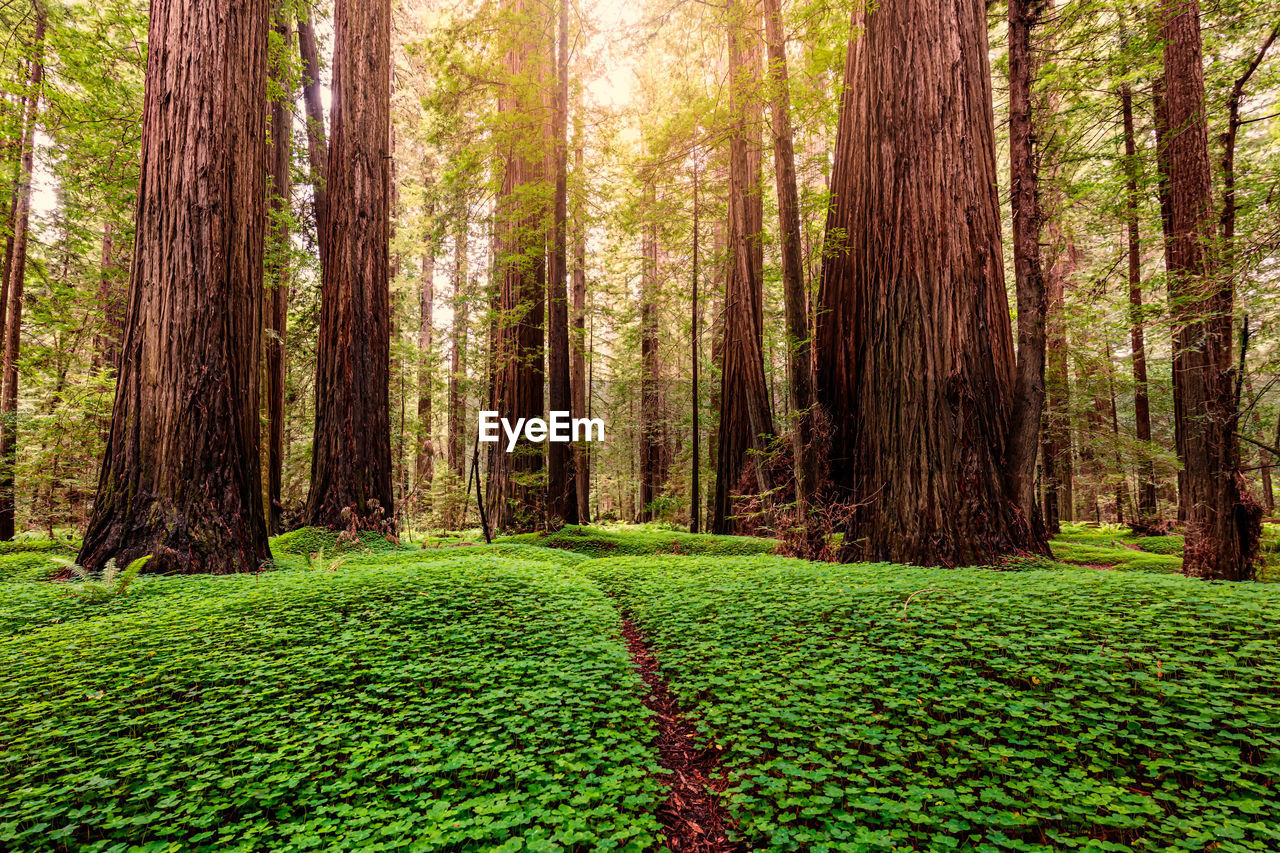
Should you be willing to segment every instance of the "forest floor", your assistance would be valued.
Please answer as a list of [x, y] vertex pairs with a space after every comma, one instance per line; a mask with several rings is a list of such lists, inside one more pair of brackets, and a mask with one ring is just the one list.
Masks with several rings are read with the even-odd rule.
[[487, 547], [445, 538], [409, 545], [371, 539], [335, 560], [333, 537], [306, 529], [273, 540], [277, 569], [250, 577], [142, 577], [123, 595], [96, 606], [74, 598], [65, 583], [44, 583], [59, 543], [26, 539], [0, 554], [0, 848], [28, 850], [771, 850], [1276, 850], [1280, 839], [1280, 584], [1207, 584], [1178, 576], [1178, 537], [1135, 539], [1118, 530], [1070, 527], [1055, 544], [1055, 558], [965, 569], [815, 564], [772, 556], [768, 540], [699, 536], [650, 528], [569, 529], [552, 537], [511, 537]]

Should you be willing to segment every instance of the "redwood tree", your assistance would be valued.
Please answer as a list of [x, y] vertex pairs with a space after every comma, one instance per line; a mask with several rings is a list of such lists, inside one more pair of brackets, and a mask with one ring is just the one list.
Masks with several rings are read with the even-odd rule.
[[[737, 492], [748, 460], [748, 450], [763, 450], [774, 431], [763, 363], [763, 254], [762, 159], [758, 115], [753, 100], [760, 76], [760, 45], [756, 28], [759, 18], [755, 0], [730, 0], [728, 7], [730, 123], [728, 129], [730, 156], [729, 172], [728, 265], [725, 288], [723, 339], [720, 352], [721, 382], [715, 493], [711, 528], [715, 534], [734, 531], [732, 496]], [[756, 467], [756, 485], [762, 492], [769, 487], [760, 468]]]
[[837, 136], [816, 338], [818, 400], [832, 421], [831, 480], [851, 507], [840, 558], [936, 565], [991, 564], [1001, 555], [1019, 551], [1048, 552], [1012, 499], [1002, 472], [1013, 397], [1014, 351], [1001, 258], [994, 129], [984, 4], [978, 0], [890, 0], [871, 11], [855, 10]]
[[1230, 277], [1217, 275], [1212, 256], [1216, 234], [1205, 112], [1198, 2], [1194, 0], [1167, 0], [1163, 9], [1162, 34], [1164, 42], [1164, 106], [1167, 134], [1169, 217], [1169, 283], [1175, 323], [1175, 385], [1180, 393], [1185, 475], [1186, 544], [1182, 571], [1189, 576], [1230, 580], [1252, 579], [1258, 547], [1261, 509], [1248, 494], [1239, 466], [1239, 450], [1236, 435], [1236, 374], [1232, 362], [1233, 288]]
[[151, 5], [135, 247], [118, 386], [96, 499], [78, 562], [98, 569], [111, 557], [122, 563], [150, 554], [149, 572], [220, 572], [256, 570], [269, 553], [263, 510], [259, 458], [260, 341], [263, 315], [263, 269], [267, 190], [267, 79], [270, 0], [240, 0], [215, 7], [198, 0], [153, 0]]
[[284, 93], [272, 103], [272, 123], [271, 206], [273, 218], [272, 250], [270, 256], [270, 293], [267, 309], [267, 326], [270, 333], [266, 342], [266, 381], [268, 436], [268, 528], [273, 535], [282, 531], [282, 471], [284, 452], [285, 392], [287, 362], [285, 349], [289, 288], [289, 264], [291, 172], [292, 158], [292, 112], [289, 108], [289, 64], [284, 58], [293, 39], [289, 20], [278, 6], [274, 28], [281, 42], [281, 54], [274, 74]]
[[[306, 515], [312, 525], [338, 527], [356, 524], [391, 523], [393, 504], [389, 413], [390, 343], [389, 289], [390, 181], [390, 0], [337, 0], [334, 17], [332, 132], [326, 174], [329, 207], [323, 263], [312, 470]], [[352, 511], [357, 519], [343, 518]]]

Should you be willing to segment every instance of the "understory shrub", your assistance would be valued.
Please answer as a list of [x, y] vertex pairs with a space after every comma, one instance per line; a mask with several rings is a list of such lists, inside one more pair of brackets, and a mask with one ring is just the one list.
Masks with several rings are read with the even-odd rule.
[[706, 534], [693, 534], [646, 525], [602, 527], [568, 525], [557, 531], [511, 535], [496, 539], [495, 543], [516, 543], [568, 550], [594, 557], [658, 554], [734, 556], [775, 553], [777, 540], [744, 536], [722, 536]]

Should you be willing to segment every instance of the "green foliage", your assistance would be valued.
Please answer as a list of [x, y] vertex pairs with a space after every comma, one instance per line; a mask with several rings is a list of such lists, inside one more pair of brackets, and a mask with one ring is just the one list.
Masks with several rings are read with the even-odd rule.
[[1125, 571], [1166, 572], [1180, 572], [1182, 564], [1181, 554], [1169, 554], [1149, 553], [1118, 542], [1114, 547], [1087, 545], [1055, 540], [1051, 546], [1056, 559], [1063, 562], [1085, 565], [1104, 566]]
[[361, 531], [359, 545], [344, 539], [339, 531], [322, 528], [305, 527], [274, 537], [270, 543], [273, 554], [290, 554], [307, 556], [320, 552], [336, 553], [350, 551], [366, 551], [375, 554], [391, 553], [400, 550], [410, 550], [411, 546], [403, 545], [373, 531]]
[[597, 558], [612, 556], [634, 556], [654, 554], [706, 555], [737, 556], [774, 553], [777, 546], [776, 540], [743, 536], [720, 536], [705, 534], [692, 534], [645, 525], [620, 526], [607, 528], [569, 525], [553, 533], [532, 533], [500, 537], [496, 543], [520, 543], [567, 550]]
[[459, 549], [466, 557], [387, 566], [357, 555], [343, 572], [142, 579], [136, 593], [98, 608], [64, 608], [59, 621], [9, 621], [13, 609], [28, 611], [49, 585], [0, 585], [0, 665], [7, 676], [0, 688], [0, 847], [27, 851], [152, 849], [203, 851], [313, 850], [456, 851], [651, 850], [659, 843], [654, 811], [660, 801], [649, 719], [638, 698], [642, 688], [625, 651], [614, 607], [589, 581], [560, 566]]
[[70, 570], [72, 575], [78, 582], [68, 588], [73, 596], [86, 603], [100, 604], [125, 594], [132, 582], [136, 579], [151, 557], [147, 555], [134, 560], [122, 571], [114, 558], [108, 560], [98, 578], [89, 570], [69, 559], [55, 557], [51, 558], [54, 563]]
[[51, 561], [49, 553], [40, 551], [11, 552], [0, 554], [0, 581], [34, 581], [45, 580], [61, 570]]
[[780, 559], [650, 558], [597, 560], [582, 567], [622, 601], [655, 646], [663, 671], [707, 738], [725, 747], [731, 790], [728, 805], [750, 849], [775, 851], [902, 850], [1276, 850], [1280, 845], [1280, 662], [1280, 592], [1264, 585], [1216, 585], [1176, 577], [1108, 572], [1012, 572], [808, 564]]
[[350, 555], [344, 556], [336, 556], [326, 559], [324, 550], [322, 547], [320, 550], [307, 556], [307, 569], [310, 571], [324, 571], [332, 573], [346, 563], [350, 559]]
[[1164, 536], [1153, 536], [1139, 537], [1133, 540], [1133, 544], [1142, 550], [1150, 553], [1182, 556], [1185, 538], [1179, 535], [1166, 535]]

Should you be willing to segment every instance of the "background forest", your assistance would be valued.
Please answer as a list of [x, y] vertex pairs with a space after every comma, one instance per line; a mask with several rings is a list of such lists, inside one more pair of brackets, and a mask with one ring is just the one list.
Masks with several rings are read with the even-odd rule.
[[[502, 266], [516, 256], [564, 282], [568, 330], [530, 312], [527, 321], [552, 338], [546, 382], [551, 408], [566, 407], [553, 338], [568, 334], [573, 412], [606, 420], [608, 442], [574, 451], [581, 519], [659, 520], [675, 525], [776, 533], [788, 522], [768, 506], [791, 505], [788, 446], [760, 444], [751, 433], [788, 435], [795, 420], [782, 224], [773, 179], [779, 144], [769, 110], [783, 95], [793, 157], [802, 329], [818, 323], [827, 216], [850, 26], [849, 4], [804, 0], [749, 9], [746, 4], [574, 2], [567, 4], [402, 1], [394, 5], [391, 30], [391, 193], [390, 410], [395, 519], [402, 531], [468, 527], [480, 521], [467, 492], [477, 412], [492, 401], [494, 326], [501, 314]], [[1179, 518], [1173, 354], [1176, 320], [1168, 282], [1158, 109], [1165, 65], [1158, 7], [1075, 1], [1019, 7], [1029, 39], [1021, 61], [1030, 83], [1030, 128], [1011, 134], [1010, 28], [1004, 3], [987, 4], [1005, 271], [1010, 305], [1020, 307], [1010, 166], [1024, 142], [1037, 183], [1036, 236], [1047, 297], [1046, 400], [1034, 481], [1044, 520], [1139, 521], [1150, 528]], [[4, 475], [0, 484], [0, 531], [83, 529], [91, 508], [110, 418], [133, 248], [147, 30], [147, 4], [7, 1], [0, 5], [0, 225], [5, 242]], [[1274, 504], [1270, 451], [1280, 438], [1275, 271], [1280, 153], [1275, 36], [1280, 6], [1251, 0], [1206, 4], [1201, 11], [1205, 104], [1223, 276], [1234, 286], [1234, 351], [1239, 357], [1240, 463], [1249, 488], [1270, 514]], [[333, 26], [326, 4], [283, 3], [270, 38], [269, 112], [288, 143], [273, 181], [263, 341], [263, 480], [274, 533], [300, 524], [312, 470], [321, 279], [317, 216], [322, 214]], [[760, 257], [759, 343], [768, 431], [747, 420], [722, 374], [739, 357], [724, 324], [734, 322], [737, 247], [746, 241]], [[546, 518], [507, 513], [492, 484], [502, 461], [485, 452], [478, 461], [498, 527], [540, 527]], [[494, 224], [514, 193], [535, 235], [504, 243]], [[730, 207], [735, 192], [750, 200], [759, 227], [736, 227]], [[529, 169], [513, 188], [509, 165], [513, 149]], [[785, 66], [765, 50], [785, 43]], [[780, 16], [768, 33], [760, 11]], [[774, 468], [783, 482], [751, 476]]]

